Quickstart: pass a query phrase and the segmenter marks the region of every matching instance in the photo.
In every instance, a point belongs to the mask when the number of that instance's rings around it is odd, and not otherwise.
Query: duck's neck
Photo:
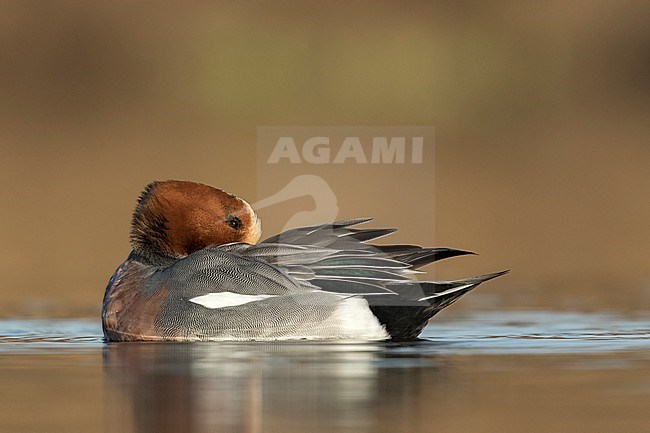
[[[164,268],[169,266],[176,262],[179,258],[172,257],[149,251],[149,252],[140,251],[133,249],[130,253],[127,260],[134,261],[141,263],[145,265],[160,268]]]

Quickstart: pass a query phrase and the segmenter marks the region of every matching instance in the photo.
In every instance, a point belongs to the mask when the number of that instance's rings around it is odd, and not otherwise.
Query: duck
[[[469,278],[446,281],[421,281],[415,278],[422,267],[439,260],[474,253],[453,248],[428,248],[410,244],[384,245],[368,243],[393,233],[396,229],[357,228],[373,218],[357,218],[289,229],[261,241],[261,221],[249,203],[236,196],[206,184],[189,181],[166,180],[149,183],[139,196],[131,221],[130,238],[131,252],[111,277],[105,290],[102,307],[102,325],[105,341],[270,341],[293,340],[416,340],[433,316],[484,282],[505,274],[508,270]]]

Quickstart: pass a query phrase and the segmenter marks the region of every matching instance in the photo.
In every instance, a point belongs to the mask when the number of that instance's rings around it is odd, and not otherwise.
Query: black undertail
[[[393,297],[384,296],[366,297],[372,311],[389,334],[393,340],[409,340],[416,339],[433,316],[482,283],[489,280],[505,274],[510,271],[501,272],[460,280],[444,282],[427,282],[411,281],[403,283],[386,284],[388,288],[399,294]]]

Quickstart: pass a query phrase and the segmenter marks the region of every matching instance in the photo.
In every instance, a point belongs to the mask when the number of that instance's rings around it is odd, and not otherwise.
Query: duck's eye
[[[239,230],[241,226],[241,223],[240,219],[235,216],[230,215],[226,217],[225,222],[231,227],[236,230]]]

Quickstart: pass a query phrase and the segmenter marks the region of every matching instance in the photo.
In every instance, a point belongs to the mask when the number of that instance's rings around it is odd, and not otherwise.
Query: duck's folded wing
[[[384,339],[389,336],[369,308],[367,302],[359,296],[349,296],[327,291],[311,283],[319,272],[308,266],[330,257],[335,252],[318,248],[273,245],[268,248],[243,244],[233,244],[200,250],[159,273],[158,284],[168,289],[169,294],[163,307],[166,311],[159,316],[156,325],[167,338],[196,339],[232,339],[255,340],[294,338],[351,338]],[[369,290],[377,291],[376,287],[369,285]],[[177,335],[179,329],[184,335]]]
[[[233,302],[246,299],[259,300],[272,296],[283,296],[303,293],[324,292],[349,296],[391,294],[395,293],[386,287],[386,283],[407,280],[410,265],[361,250],[339,251],[323,247],[279,244],[265,244],[251,245],[240,243],[226,245],[205,249],[192,254],[164,271],[166,282],[175,293],[182,293],[185,298],[192,299],[211,294],[213,299],[221,298],[226,302],[229,295]]]
[[[212,305],[262,300],[272,296],[282,296],[313,292],[324,292],[348,296],[385,296],[405,299],[403,289],[395,290],[407,284],[411,295],[407,301],[426,297],[426,287],[411,279],[414,272],[412,264],[368,249],[351,249],[341,250],[320,246],[266,243],[254,245],[235,243],[209,248],[199,251],[176,263],[166,271],[169,282],[177,293],[181,292],[188,299]],[[393,246],[395,254],[406,250]],[[397,304],[399,300],[385,300]],[[356,245],[365,245],[357,240]]]
[[[357,333],[357,319],[371,312],[375,315],[359,322],[369,338],[380,338],[384,328],[392,338],[415,338],[430,317],[481,283],[502,274],[494,274],[463,280],[439,282],[421,282],[412,279],[412,264],[364,249],[335,250],[328,247],[271,243],[252,245],[235,243],[205,249],[192,254],[160,272],[159,283],[169,289],[169,297],[165,307],[169,313],[162,316],[159,327],[173,329],[180,323],[187,332],[210,331],[196,338],[278,338],[286,336],[361,335]],[[354,324],[354,332],[350,331],[350,324]]]
[[[196,252],[177,262],[163,272],[165,284],[169,286],[170,290],[180,294],[187,299],[214,293],[228,293],[244,296],[278,296],[309,291],[301,281],[290,274],[288,269],[272,265],[265,260],[248,257],[244,251],[251,246],[245,244],[233,244],[222,247],[207,248]]]

